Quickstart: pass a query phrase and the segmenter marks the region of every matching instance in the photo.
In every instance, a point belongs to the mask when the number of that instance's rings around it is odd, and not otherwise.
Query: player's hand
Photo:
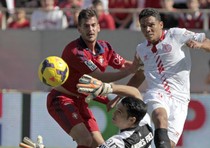
[[[110,83],[103,83],[103,82],[88,75],[84,74],[79,80],[79,83],[77,84],[78,92],[85,94],[89,94],[88,99],[92,99],[98,96],[105,95],[109,93],[112,93],[112,87]]]
[[[33,142],[30,138],[26,137],[24,137],[22,142],[20,143],[19,144],[20,147],[25,148],[45,148],[45,145],[44,147],[42,136],[39,135],[37,138],[37,141],[35,142]]]
[[[202,44],[203,43],[193,40],[189,40],[186,44],[188,47],[193,48],[197,48],[197,49],[201,48]]]

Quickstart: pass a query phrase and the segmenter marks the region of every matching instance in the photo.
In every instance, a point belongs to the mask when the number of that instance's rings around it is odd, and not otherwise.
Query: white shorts
[[[175,97],[171,98],[167,95],[163,93],[151,92],[151,91],[144,94],[144,102],[147,103],[148,107],[148,112],[150,116],[155,109],[159,108],[163,108],[166,110],[168,118],[168,135],[170,140],[177,144],[180,137],[183,131],[185,121],[187,116],[188,108],[189,101],[183,102],[178,99],[174,98]]]

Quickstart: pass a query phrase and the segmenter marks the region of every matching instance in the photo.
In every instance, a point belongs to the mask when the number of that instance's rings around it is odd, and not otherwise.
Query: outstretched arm
[[[112,84],[113,92],[114,93],[121,96],[128,96],[137,98],[142,99],[142,98],[141,94],[137,88],[130,86],[124,85]]]
[[[121,96],[129,96],[137,98],[142,99],[142,98],[141,94],[137,88],[131,86],[123,85],[114,84],[108,83],[104,83],[101,81],[90,76],[85,74],[79,79],[79,83],[77,85],[78,91],[81,93],[91,94],[93,98],[98,96],[110,94],[108,93],[114,93]]]
[[[94,72],[87,74],[89,75],[100,80],[104,82],[113,82],[121,79],[126,77],[127,76],[136,72],[139,67],[139,64],[136,58],[135,60],[134,58],[133,62],[129,61],[126,60],[124,64],[120,70],[121,71],[113,72],[102,72],[98,69],[97,68]]]
[[[136,87],[137,88],[142,84],[145,79],[144,72],[144,71],[140,69],[140,70],[137,71],[131,78],[128,82],[127,85]]]
[[[189,40],[186,44],[188,47],[193,48],[203,49],[208,52],[210,52],[210,39],[206,38],[205,38],[203,42],[199,42],[194,40]]]

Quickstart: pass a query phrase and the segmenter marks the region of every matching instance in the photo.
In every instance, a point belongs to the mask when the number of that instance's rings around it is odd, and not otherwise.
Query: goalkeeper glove
[[[45,145],[44,147],[42,136],[39,135],[37,138],[37,142],[36,143],[31,140],[30,138],[26,137],[23,138],[23,142],[19,143],[19,146],[23,148],[45,148]]]
[[[101,81],[88,75],[84,74],[79,80],[79,83],[77,84],[78,92],[86,94],[90,94],[86,97],[86,102],[88,102],[94,98],[98,96],[105,95],[113,92],[112,87],[110,83],[104,83]]]

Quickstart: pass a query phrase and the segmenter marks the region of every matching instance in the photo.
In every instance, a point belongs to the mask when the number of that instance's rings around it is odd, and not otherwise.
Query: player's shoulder
[[[112,47],[110,43],[108,41],[104,40],[97,40],[97,42],[101,47],[105,48],[112,49]]]
[[[79,39],[80,38],[76,39],[70,42],[65,46],[64,51],[65,52],[71,53],[72,52],[76,50],[79,50],[80,48],[80,44]]]
[[[178,35],[182,35],[186,30],[185,28],[174,27],[172,28],[171,28],[168,30],[167,31],[168,34]]]
[[[138,44],[137,45],[136,50],[145,49],[147,47],[148,43],[148,41],[146,40],[142,42]]]

